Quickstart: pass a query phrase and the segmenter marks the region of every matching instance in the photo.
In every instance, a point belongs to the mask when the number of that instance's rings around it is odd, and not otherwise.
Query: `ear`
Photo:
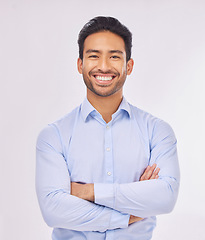
[[[132,72],[134,64],[134,60],[131,58],[127,63],[127,75],[130,75]]]
[[[82,59],[78,58],[77,63],[78,72],[81,74],[82,74],[82,66],[83,64]]]

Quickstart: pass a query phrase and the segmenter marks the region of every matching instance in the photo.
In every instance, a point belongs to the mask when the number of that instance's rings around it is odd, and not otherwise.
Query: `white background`
[[[178,151],[181,170],[181,185],[179,197],[174,211],[170,214],[158,217],[158,225],[154,233],[153,240],[205,240],[205,178],[204,174],[205,162],[204,154],[205,110],[205,1],[195,0],[160,0],[128,0],[124,1],[116,0],[78,0],[72,1],[66,0],[0,0],[0,122],[0,132],[1,136],[0,149],[0,239],[5,240],[19,239],[24,240],[41,240],[50,239],[51,229],[44,223],[39,208],[35,192],[35,146],[37,135],[42,128],[66,114],[82,102],[85,96],[85,88],[81,76],[77,73],[76,62],[78,55],[77,36],[79,31],[86,22],[97,15],[107,15],[116,17],[130,29],[133,34],[133,57],[135,61],[135,66],[132,75],[128,77],[124,92],[128,101],[137,106],[170,123],[174,130],[178,140]]]

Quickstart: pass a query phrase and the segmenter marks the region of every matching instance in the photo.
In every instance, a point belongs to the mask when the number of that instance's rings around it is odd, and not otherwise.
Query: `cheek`
[[[95,68],[95,67],[94,63],[90,62],[86,62],[86,60],[83,65],[83,68],[82,69],[84,73],[88,73]]]
[[[89,71],[89,69],[87,65],[84,65],[82,69],[82,73],[85,74],[87,74]]]
[[[126,64],[121,63],[123,64],[119,64],[116,66],[116,70],[118,70],[118,71],[121,75],[125,75],[127,71]]]

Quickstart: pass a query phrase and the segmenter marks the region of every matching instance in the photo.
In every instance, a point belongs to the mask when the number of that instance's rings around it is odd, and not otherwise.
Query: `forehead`
[[[102,32],[94,33],[90,35],[85,39],[84,44],[84,52],[85,52],[90,49],[93,49],[101,51],[119,50],[123,52],[125,52],[125,44],[123,38],[122,38],[118,35],[108,31],[104,31]]]

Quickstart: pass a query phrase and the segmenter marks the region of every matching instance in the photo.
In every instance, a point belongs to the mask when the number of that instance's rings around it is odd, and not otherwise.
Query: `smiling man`
[[[87,90],[87,96],[82,104],[61,119],[49,125],[41,131],[37,143],[36,188],[42,214],[47,224],[53,228],[52,240],[84,239],[97,240],[147,240],[151,239],[153,230],[156,224],[156,215],[170,212],[174,207],[177,197],[179,185],[179,170],[176,146],[176,139],[170,126],[163,121],[129,104],[123,96],[123,86],[128,75],[132,73],[134,62],[131,56],[132,36],[129,30],[116,19],[111,17],[96,17],[88,22],[80,32],[78,41],[79,47],[78,71],[83,77]]]

